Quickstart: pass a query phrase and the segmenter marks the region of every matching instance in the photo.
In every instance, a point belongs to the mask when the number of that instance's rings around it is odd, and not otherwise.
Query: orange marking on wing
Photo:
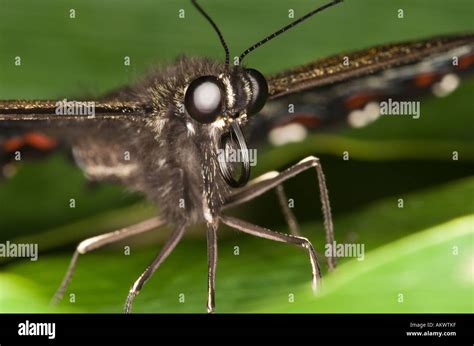
[[[351,109],[356,109],[360,108],[370,101],[376,98],[377,94],[375,93],[359,93],[361,94],[356,94],[349,97],[344,101],[346,108]]]
[[[47,151],[53,149],[57,146],[57,142],[56,140],[45,135],[40,133],[34,132],[29,132],[24,135],[25,143],[26,143],[36,149]]]
[[[315,118],[313,114],[308,114],[306,115],[302,114],[300,115],[296,115],[293,119],[295,120],[292,122],[295,122],[305,126],[306,127],[311,128],[315,128],[319,127],[321,122],[319,118]]]
[[[426,87],[430,85],[434,82],[435,78],[435,74],[431,73],[423,73],[421,74],[416,76],[414,80],[414,84],[419,87]]]
[[[23,139],[20,137],[15,137],[7,139],[3,144],[3,147],[4,151],[9,152],[13,152],[20,149],[25,144]]]
[[[469,67],[470,65],[474,63],[474,54],[472,54],[460,58],[458,63],[458,67],[461,69],[465,69]]]
[[[279,127],[284,126],[291,123],[297,123],[302,125],[308,128],[316,128],[320,126],[321,122],[314,114],[308,113],[296,113],[278,121],[278,122],[275,127]]]

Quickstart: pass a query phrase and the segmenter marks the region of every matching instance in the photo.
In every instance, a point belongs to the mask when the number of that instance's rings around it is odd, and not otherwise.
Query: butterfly
[[[27,148],[48,152],[64,141],[71,146],[75,161],[89,179],[99,181],[115,181],[143,194],[159,206],[160,215],[135,225],[84,240],[77,247],[65,276],[53,300],[60,301],[71,279],[79,257],[102,246],[170,224],[175,228],[169,239],[155,258],[133,284],[126,299],[125,312],[131,312],[133,300],[147,281],[173,250],[191,224],[202,222],[206,223],[208,247],[208,285],[207,312],[215,310],[215,284],[217,260],[217,232],[220,223],[252,235],[301,247],[307,252],[312,267],[311,278],[312,286],[315,291],[320,283],[320,268],[314,248],[307,238],[300,236],[295,218],[287,204],[282,183],[307,170],[314,170],[317,176],[327,244],[334,243],[334,232],[326,180],[319,158],[311,156],[281,172],[271,171],[250,181],[251,150],[249,146],[267,139],[278,145],[293,140],[301,128],[315,130],[346,123],[352,126],[364,126],[376,118],[368,105],[388,99],[401,99],[423,94],[433,90],[439,93],[448,93],[459,78],[472,73],[474,66],[474,34],[449,35],[413,41],[382,45],[347,54],[341,54],[317,60],[272,76],[265,76],[257,70],[243,64],[244,58],[255,49],[320,12],[342,2],[334,0],[317,8],[251,46],[240,55],[237,64],[230,65],[228,47],[217,25],[196,1],[191,2],[214,28],[225,51],[225,61],[193,57],[181,57],[172,65],[150,75],[140,83],[116,90],[97,100],[14,100],[0,101],[0,126],[4,160],[17,151]],[[226,215],[225,210],[243,204],[272,189],[276,189],[282,210],[293,234],[284,234]],[[330,271],[336,267],[335,257],[327,257]]]

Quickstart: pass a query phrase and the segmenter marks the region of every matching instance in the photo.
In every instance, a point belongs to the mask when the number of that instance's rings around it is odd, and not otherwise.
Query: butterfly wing
[[[315,61],[268,78],[269,90],[269,100],[261,112],[252,122],[249,129],[251,141],[258,142],[268,138],[273,144],[283,144],[288,141],[297,140],[301,129],[318,130],[326,129],[332,126],[345,123],[355,127],[361,127],[373,120],[380,114],[376,104],[382,100],[392,99],[415,98],[431,92],[440,95],[446,94],[457,86],[459,77],[467,75],[474,71],[474,34],[438,37],[422,40],[383,45],[347,54],[340,54]]]
[[[132,100],[126,101],[108,98],[100,101],[49,101],[45,100],[31,101],[14,100],[10,101],[0,101],[0,165],[3,175],[8,175],[9,163],[35,157],[42,157],[66,146],[72,146],[75,158],[77,162],[91,179],[100,180],[122,180],[132,172],[131,167],[135,167],[132,159],[126,160],[131,149],[123,147],[124,140],[123,136],[128,136],[132,131],[136,131],[134,125],[146,119],[150,111],[138,102]]]

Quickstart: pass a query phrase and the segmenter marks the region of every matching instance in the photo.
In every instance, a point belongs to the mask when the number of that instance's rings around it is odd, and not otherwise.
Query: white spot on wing
[[[307,129],[302,125],[297,123],[293,123],[284,126],[275,128],[271,130],[268,136],[269,141],[274,145],[278,146],[293,142],[299,142],[305,139],[307,135]]]
[[[460,84],[460,80],[458,76],[456,75],[451,73],[446,75],[442,78],[440,82],[434,84],[432,88],[433,93],[437,96],[439,97],[443,97],[448,95],[454,91],[459,85]]]
[[[91,176],[97,178],[104,178],[108,177],[113,176],[121,178],[125,178],[135,171],[139,167],[135,164],[118,164],[114,166],[95,165],[95,166],[88,165],[82,168],[85,170],[86,175]]]
[[[363,127],[376,120],[380,115],[380,106],[374,102],[370,102],[361,110],[355,110],[350,113],[348,117],[348,122],[350,126],[357,128]]]

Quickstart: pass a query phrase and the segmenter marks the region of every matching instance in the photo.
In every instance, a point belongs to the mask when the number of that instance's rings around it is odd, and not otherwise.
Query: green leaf
[[[268,300],[255,311],[264,312],[346,312],[361,313],[388,312],[411,313],[459,313],[474,312],[473,290],[474,286],[473,268],[474,232],[474,215],[469,215],[412,235],[368,253],[363,261],[353,260],[342,265],[334,274],[327,277],[322,289],[316,297],[302,287],[294,291],[294,303],[289,303],[285,296]]]
[[[338,261],[342,264],[334,273],[324,273],[322,292],[316,297],[312,296],[309,283],[310,273],[309,261],[305,252],[295,247],[228,231],[225,227],[220,230],[217,294],[218,312],[275,311],[346,311],[386,312],[397,311],[471,311],[473,302],[465,298],[472,290],[472,216],[460,217],[472,213],[472,203],[463,208],[456,204],[469,203],[469,197],[464,201],[458,198],[462,192],[472,196],[474,179],[465,179],[454,184],[405,196],[405,208],[399,209],[394,199],[390,198],[335,220],[336,240],[340,242],[364,244],[365,259],[360,261],[343,258]],[[131,246],[131,253],[128,257],[121,246],[84,255],[80,259],[76,274],[68,292],[74,294],[75,304],[68,303],[68,298],[55,310],[45,305],[61,280],[70,258],[71,252],[41,254],[38,262],[24,261],[9,264],[4,268],[7,273],[0,276],[1,287],[8,287],[0,291],[0,306],[3,311],[26,311],[30,305],[41,311],[121,312],[129,287],[158,251],[161,245],[143,247],[127,241],[127,246]],[[156,273],[136,299],[134,307],[136,312],[205,312],[207,263],[205,238],[185,239]],[[304,235],[309,237],[319,252],[324,253],[322,225],[307,223],[302,229]],[[288,294],[295,294],[295,303],[288,303]],[[398,293],[404,294],[404,303],[397,303]],[[454,245],[459,250],[458,255],[453,255]],[[178,301],[183,293],[185,303]],[[235,255],[236,245],[240,255]]]

